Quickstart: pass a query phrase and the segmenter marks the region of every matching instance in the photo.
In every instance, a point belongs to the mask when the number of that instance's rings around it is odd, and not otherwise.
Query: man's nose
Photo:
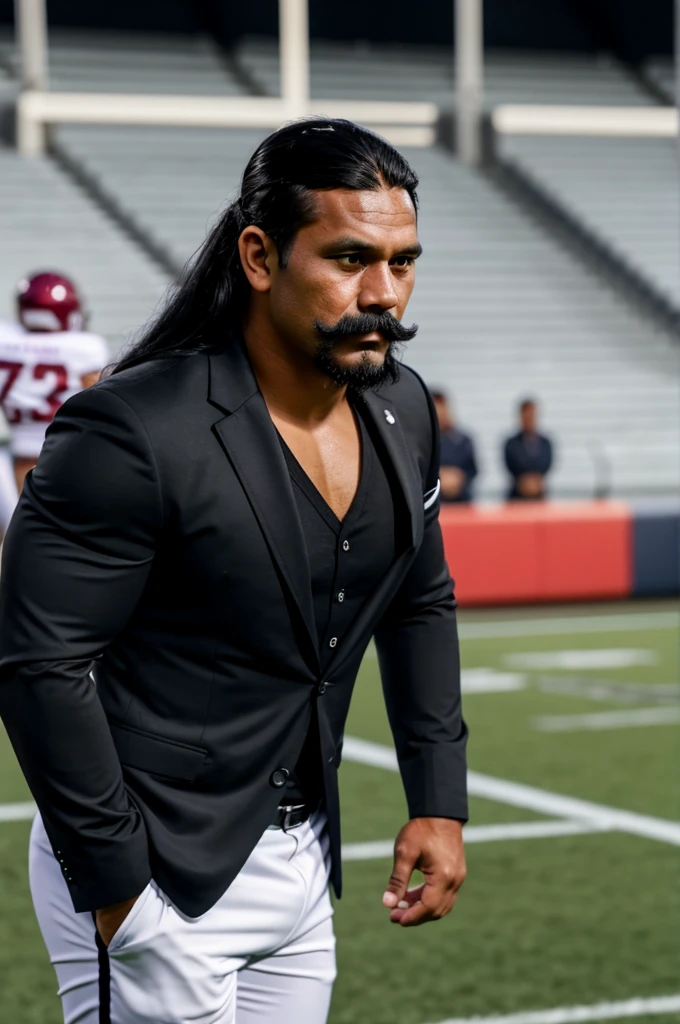
[[[361,277],[361,289],[358,299],[359,308],[364,312],[384,313],[393,309],[397,304],[398,300],[392,272],[388,263],[384,262],[377,262],[366,268]]]

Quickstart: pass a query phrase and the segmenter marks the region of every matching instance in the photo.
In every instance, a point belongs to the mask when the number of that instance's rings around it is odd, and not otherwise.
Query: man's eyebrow
[[[376,246],[363,240],[347,236],[334,240],[324,246],[324,253],[329,254],[349,253],[360,252],[375,251]],[[417,242],[415,244],[406,246],[398,252],[394,253],[392,258],[403,255],[407,255],[416,258],[421,255],[423,250],[421,244]]]

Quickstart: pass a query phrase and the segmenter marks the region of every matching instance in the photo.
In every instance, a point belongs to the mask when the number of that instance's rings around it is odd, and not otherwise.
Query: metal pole
[[[483,0],[455,0],[455,63],[456,93],[455,100],[456,150],[459,158],[464,164],[475,165],[480,162],[482,150],[481,139],[481,124],[483,97]]]
[[[46,0],[15,0],[15,30],[17,50],[21,60],[22,94],[18,100],[16,118],[17,148],[23,156],[38,156],[45,152],[47,145],[47,129],[44,123],[30,117],[27,104],[23,103],[22,99],[37,91],[45,91],[48,87],[48,53]]]
[[[15,0],[15,27],[18,51],[21,57],[22,85],[24,89],[45,90],[48,86],[48,56],[46,0]]]
[[[280,85],[282,98],[291,118],[303,117],[308,111],[310,93],[309,82],[309,45],[308,0],[279,0]]]

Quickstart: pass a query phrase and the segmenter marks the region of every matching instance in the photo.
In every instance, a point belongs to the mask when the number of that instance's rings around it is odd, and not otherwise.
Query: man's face
[[[414,261],[420,255],[414,206],[407,192],[397,188],[374,191],[336,190],[316,193],[316,215],[313,222],[300,229],[293,242],[285,268],[280,268],[276,260],[268,261],[271,277],[268,312],[277,331],[294,350],[316,362],[339,384],[379,375],[391,346],[390,335],[405,340],[396,325],[376,326],[370,319],[387,314],[400,322],[415,283]],[[356,318],[366,315],[364,323]],[[404,335],[415,333],[401,329]]]
[[[523,407],[520,412],[521,428],[524,433],[535,433],[537,425],[537,409],[535,404],[531,403]]]
[[[446,399],[438,396],[434,400],[435,410],[436,410],[440,431],[443,432],[450,430],[454,425],[454,421]]]

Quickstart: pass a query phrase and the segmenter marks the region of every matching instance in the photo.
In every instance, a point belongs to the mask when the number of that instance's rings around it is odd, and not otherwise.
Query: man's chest
[[[278,421],[273,417],[275,425],[286,444],[313,485],[338,519],[343,520],[351,506],[358,488],[361,468],[361,446],[359,430],[351,415],[336,424],[329,424],[313,430],[302,430],[283,421]]]

